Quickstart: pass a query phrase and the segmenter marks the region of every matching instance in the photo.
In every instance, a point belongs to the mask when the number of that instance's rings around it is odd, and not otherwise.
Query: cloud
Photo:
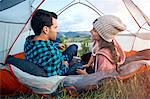
[[[68,28],[70,32],[72,30],[79,31],[83,31],[91,29],[92,22],[98,17],[98,14],[97,14],[93,11],[85,6],[81,5],[77,5],[73,6],[73,7],[69,9],[61,15],[59,17],[59,30],[62,31],[66,31]],[[83,10],[78,10],[81,9]],[[65,28],[66,26],[66,30]]]
[[[59,31],[79,31],[81,30],[86,31],[92,28],[92,23],[98,16],[94,11],[85,6],[81,4],[77,4],[68,9],[61,14],[58,19],[59,27]],[[123,21],[128,27],[131,31],[136,31],[137,29],[138,28],[133,19],[125,7],[125,6],[122,1],[123,0],[87,0],[91,3],[96,6],[99,10],[105,14],[112,14],[117,16],[121,18]],[[41,6],[45,9],[49,10],[49,11],[53,10],[54,12],[59,10],[72,1],[62,0],[57,0],[57,3],[55,0],[51,0],[51,2],[47,2],[43,5]],[[150,4],[149,0],[133,0],[133,1],[146,15],[150,17]],[[91,5],[85,0],[79,0],[82,2],[86,4]],[[48,1],[50,0],[46,0]]]

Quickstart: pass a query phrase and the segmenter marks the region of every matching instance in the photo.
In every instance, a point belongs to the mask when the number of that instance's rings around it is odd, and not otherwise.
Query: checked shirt
[[[32,36],[27,37],[24,47],[25,58],[26,60],[35,64],[41,67],[46,71],[48,76],[59,75],[63,75],[68,71],[68,67],[66,65],[62,64],[63,61],[67,61],[67,60],[66,56],[62,55],[62,52],[57,48],[53,42],[54,41],[49,40],[45,41],[46,40],[38,40],[32,41],[32,40],[34,37],[34,35],[30,35]]]

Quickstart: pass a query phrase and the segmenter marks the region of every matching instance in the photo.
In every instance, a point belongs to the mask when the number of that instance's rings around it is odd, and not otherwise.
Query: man
[[[60,75],[65,75],[67,72],[69,68],[68,67],[68,61],[72,60],[67,58],[69,55],[62,54],[62,53],[53,42],[54,41],[56,40],[57,34],[57,27],[58,25],[57,20],[57,16],[54,12],[50,12],[40,9],[36,11],[31,20],[31,26],[35,34],[35,35],[28,36],[25,43],[24,48],[25,58],[26,60],[38,65],[39,66],[43,68],[46,71],[47,75],[47,76]],[[72,52],[77,51],[77,46],[73,45],[74,46],[70,46],[72,47],[70,48],[74,50],[69,52]],[[74,53],[73,55],[75,55]]]

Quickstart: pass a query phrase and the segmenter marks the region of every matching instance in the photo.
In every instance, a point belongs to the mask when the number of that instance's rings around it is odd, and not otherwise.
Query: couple
[[[33,63],[38,65],[46,71],[47,75],[47,76],[62,75],[67,75],[68,72],[70,67],[74,67],[69,65],[71,60],[72,60],[73,56],[76,56],[78,47],[76,45],[72,45],[67,48],[64,52],[61,52],[59,48],[63,48],[62,44],[59,47],[55,45],[54,41],[56,40],[57,34],[57,16],[55,13],[46,11],[41,9],[40,9],[36,11],[31,20],[31,26],[35,34],[27,37],[26,40],[24,47],[25,57],[26,60]],[[117,70],[117,66],[124,63],[125,59],[125,56],[119,45],[114,38],[118,33],[125,30],[126,28],[125,26],[119,18],[115,16],[109,15],[105,15],[96,19],[93,23],[93,29],[90,31],[92,36],[93,42],[93,50],[91,56],[88,63],[82,66],[87,68],[93,65],[90,64],[94,63],[94,68],[95,72],[108,70],[114,68]],[[75,70],[77,74],[87,74],[87,73],[86,69],[77,69]]]

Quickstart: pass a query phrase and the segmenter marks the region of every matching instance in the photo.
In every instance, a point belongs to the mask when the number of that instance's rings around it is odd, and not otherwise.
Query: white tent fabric
[[[2,11],[10,8],[11,7],[16,5],[26,0],[10,0],[12,1],[6,0],[1,0],[0,5],[0,11]]]
[[[44,77],[36,76],[29,74],[25,72],[24,72],[16,67],[12,65],[12,68],[16,76],[21,83],[25,85],[31,89],[33,90],[31,91],[41,94],[49,94],[55,92],[58,86],[65,77],[66,76],[58,76]]]
[[[31,8],[31,4],[32,0],[24,0],[24,2],[22,2],[5,10],[0,11],[0,22],[3,21],[1,22],[16,23],[25,23],[30,15],[31,15],[32,11]],[[6,1],[4,0],[2,0],[4,1]],[[7,1],[9,0],[6,0]]]
[[[24,0],[24,2],[22,2],[5,10],[0,11],[0,25],[1,33],[0,46],[1,44],[0,49],[0,62],[4,63],[6,56],[10,47],[16,38],[18,34],[31,14],[32,13],[31,8],[31,2],[34,0]],[[25,38],[28,34],[29,36],[30,31],[30,27],[27,25],[19,39],[18,39],[16,43],[17,46],[14,46],[11,52],[11,54],[15,54],[23,51],[23,43],[25,41],[24,36]],[[22,0],[17,0],[20,1]],[[3,5],[2,3],[1,5]],[[22,43],[20,43],[21,41]],[[24,33],[25,32],[27,33]]]

